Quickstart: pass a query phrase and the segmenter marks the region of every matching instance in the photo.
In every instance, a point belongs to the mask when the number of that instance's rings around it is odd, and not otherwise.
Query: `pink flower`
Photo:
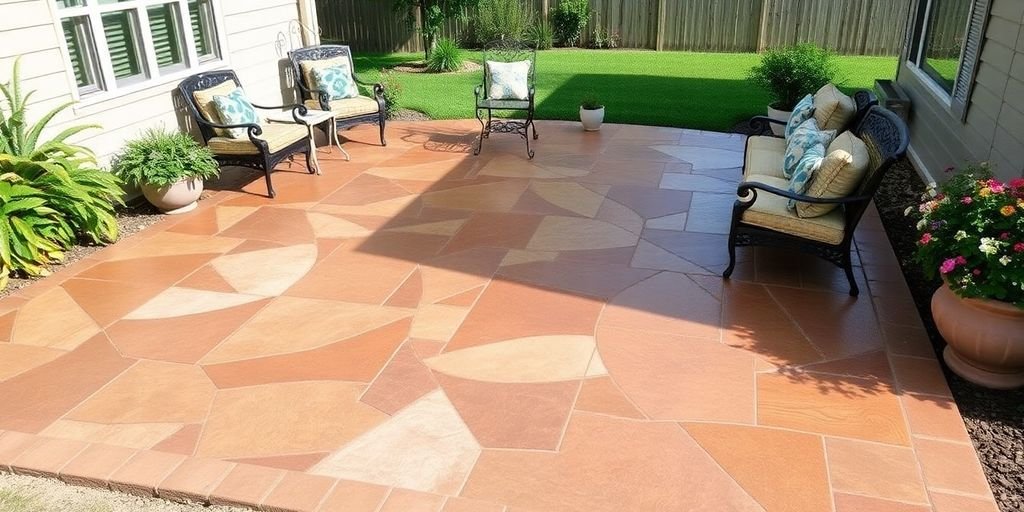
[[[1005,192],[1005,185],[998,181],[993,179],[988,181],[987,184],[992,193],[996,194],[1000,194]]]
[[[976,268],[972,272],[974,276],[979,276],[983,273],[982,272],[981,270]]]
[[[1010,188],[1015,189],[1020,189],[1024,188],[1024,178],[1016,178],[1009,183]]]
[[[955,261],[957,265],[966,265],[967,261],[965,257],[961,255],[956,258]]]
[[[1013,247],[1014,251],[1017,253],[1024,253],[1024,242],[1017,242]]]
[[[933,238],[931,234],[932,233],[924,233],[921,238],[920,241],[921,245],[926,245],[931,242]]]
[[[974,199],[970,196],[966,196],[961,199],[961,203],[967,205],[968,205],[972,204],[973,200]]]
[[[1009,232],[1002,232],[999,237],[1001,241],[1002,240],[1004,241],[1010,239],[1011,235]]]
[[[940,271],[943,275],[948,274],[956,269],[957,265],[957,261],[954,259],[947,259],[940,265]]]

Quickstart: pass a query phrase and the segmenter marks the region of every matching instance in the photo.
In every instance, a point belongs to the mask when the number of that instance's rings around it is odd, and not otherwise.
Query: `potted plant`
[[[837,74],[834,53],[813,44],[802,44],[768,50],[763,53],[760,64],[751,69],[748,77],[755,84],[768,92],[772,101],[767,106],[768,117],[786,123],[795,105],[807,94],[812,94],[826,84],[833,81]],[[783,135],[785,125],[777,125],[773,123],[772,128],[775,135]]]
[[[605,107],[592,95],[588,95],[582,100],[580,108],[580,118],[585,131],[599,131],[603,122],[605,111]]]
[[[948,344],[942,356],[952,370],[969,381],[994,389],[1008,389],[1024,386],[1024,179],[1017,179],[1007,184],[992,178],[986,164],[967,168],[925,197],[917,212],[920,216],[917,257],[928,276],[941,276],[943,283],[933,296],[931,307],[936,326]],[[916,213],[909,207],[907,215]]]
[[[129,185],[138,186],[148,201],[166,214],[184,213],[193,210],[203,190],[204,180],[218,175],[218,164],[209,149],[200,145],[189,135],[164,129],[149,129],[139,138],[129,141],[113,161],[113,172]]]

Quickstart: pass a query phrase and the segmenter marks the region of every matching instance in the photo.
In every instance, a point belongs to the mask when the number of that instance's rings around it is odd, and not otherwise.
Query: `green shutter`
[[[142,67],[138,47],[132,28],[133,21],[130,14],[126,11],[118,11],[103,14],[102,19],[109,55],[113,67],[115,78],[120,79],[142,74]]]
[[[70,18],[62,20],[62,25],[70,59],[70,63],[76,78],[77,86],[80,87],[91,85],[92,81],[89,76],[85,64],[85,60],[83,44],[88,44],[80,40],[74,18]]]
[[[162,68],[179,64],[183,62],[183,55],[175,11],[173,4],[166,4],[158,6],[150,7],[148,11],[150,29],[153,41],[158,67]]]
[[[190,23],[191,28],[196,47],[197,53],[200,57],[216,57],[217,53],[217,42],[211,39],[214,37],[212,7],[209,0],[189,0],[188,4]]]

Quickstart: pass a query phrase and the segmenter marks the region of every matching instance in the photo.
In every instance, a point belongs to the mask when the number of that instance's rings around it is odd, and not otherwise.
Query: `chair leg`
[[[533,138],[534,140],[538,140],[538,133],[537,131],[535,122],[531,122],[531,126],[533,131]]]
[[[379,113],[379,129],[381,145],[386,148],[387,142],[385,137],[385,133],[386,117],[384,112]]]
[[[728,279],[730,278],[734,270],[736,262],[736,250],[735,239],[734,235],[730,233],[728,241],[728,249],[729,257],[730,261],[728,266],[723,273],[723,278]]]
[[[271,170],[266,168],[265,173],[265,179],[267,186],[268,193],[268,197],[272,199],[276,197],[276,192],[273,187],[271,177]]]
[[[524,135],[524,139],[526,140],[527,152],[529,159],[535,158],[534,157],[535,153],[531,146],[530,142],[530,138],[528,134],[529,128],[527,128],[527,134]]]
[[[850,286],[850,290],[849,292],[850,296],[857,297],[859,294],[859,288],[856,282],[851,260],[848,254],[843,263],[843,268],[847,278]]]
[[[313,148],[311,147],[306,150],[305,154],[306,158],[306,164],[307,170],[309,174],[316,174],[317,170],[313,163]]]
[[[474,155],[479,155],[482,149],[483,141],[486,136],[486,132],[488,127],[488,123],[485,123],[482,117],[479,108],[476,111],[476,117],[481,124],[481,129],[478,143],[474,149]]]

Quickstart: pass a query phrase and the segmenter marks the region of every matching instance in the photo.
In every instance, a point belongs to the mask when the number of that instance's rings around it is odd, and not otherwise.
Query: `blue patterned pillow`
[[[223,124],[233,125],[240,124],[259,124],[260,120],[259,116],[253,106],[245,96],[244,91],[240,88],[236,88],[227,95],[215,95],[212,99],[220,119]],[[226,130],[231,138],[244,138],[247,134],[247,128],[234,128]]]
[[[836,132],[832,130],[823,131],[819,129],[816,121],[813,117],[800,124],[788,140],[784,158],[783,175],[787,178],[792,178],[798,164],[808,150],[817,144],[827,146],[835,138]]]
[[[825,157],[826,148],[824,144],[817,143],[806,150],[797,165],[789,183],[789,191],[804,195],[808,189],[816,171],[820,168]],[[790,199],[786,207],[790,210],[795,210],[797,202]]]
[[[502,100],[526,100],[529,96],[529,76],[531,61],[527,60],[507,63],[503,62],[487,61],[486,65],[490,79],[490,85],[487,92],[489,99]]]
[[[785,138],[789,139],[793,133],[800,125],[813,116],[815,110],[813,96],[809,94],[796,104],[787,123],[785,130]]]
[[[329,100],[334,100],[357,97],[359,93],[357,86],[347,66],[339,65],[320,68],[313,68],[312,73],[315,88],[326,92],[329,96]]]

